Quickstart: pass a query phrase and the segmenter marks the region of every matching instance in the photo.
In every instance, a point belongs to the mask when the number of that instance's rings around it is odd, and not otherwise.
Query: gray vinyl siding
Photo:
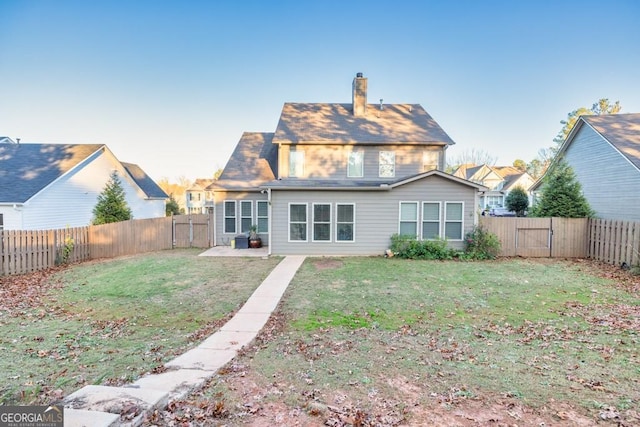
[[[229,246],[233,238],[240,233],[240,201],[252,201],[252,206],[253,224],[257,223],[257,206],[256,201],[267,201],[267,195],[258,191],[244,192],[231,191],[227,192],[221,191],[216,191],[214,197],[215,201],[214,205],[215,227],[215,246]],[[236,233],[224,233],[224,201],[236,201]],[[262,240],[263,245],[269,245],[269,240],[270,232],[268,233],[259,233],[258,235]]]
[[[573,169],[582,187],[583,192],[591,207],[599,218],[635,221],[640,221],[640,171],[612,146],[589,126],[585,124],[580,129],[565,152],[565,158],[567,162]]]
[[[348,156],[351,151],[362,151],[364,155],[364,177],[355,179],[379,179],[379,151],[394,151],[396,160],[395,171],[396,178],[414,175],[423,172],[423,152],[428,151],[438,151],[439,155],[437,169],[444,170],[445,158],[445,147],[437,146],[401,145],[378,145],[374,146],[354,145],[282,145],[279,152],[280,176],[284,178],[288,177],[289,171],[289,151],[303,151],[305,156],[304,173],[303,178],[316,179],[347,179],[347,166]]]
[[[472,229],[476,221],[477,192],[475,188],[436,176],[431,176],[426,178],[403,185],[387,191],[281,191],[272,191],[272,235],[270,251],[275,255],[303,254],[308,255],[382,255],[389,246],[391,235],[398,233],[399,215],[399,205],[401,201],[432,202],[440,202],[443,209],[445,202],[464,202],[463,221],[463,235]],[[313,242],[311,237],[312,231],[312,217],[311,208],[314,202],[331,204],[334,214],[336,203],[355,204],[355,242],[335,242],[335,214],[332,219],[332,242]],[[308,207],[308,240],[304,242],[289,242],[288,211],[290,203],[306,203]],[[463,248],[463,241],[450,241],[450,247]]]

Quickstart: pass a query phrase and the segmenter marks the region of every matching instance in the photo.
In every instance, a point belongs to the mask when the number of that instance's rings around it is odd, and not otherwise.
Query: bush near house
[[[495,259],[500,252],[501,246],[498,237],[494,234],[477,225],[472,231],[466,234],[465,239],[465,251],[448,248],[446,239],[424,240],[419,241],[412,236],[394,234],[391,238],[391,245],[390,249],[394,256],[406,259],[431,260],[450,260],[454,259],[469,260],[482,260]]]

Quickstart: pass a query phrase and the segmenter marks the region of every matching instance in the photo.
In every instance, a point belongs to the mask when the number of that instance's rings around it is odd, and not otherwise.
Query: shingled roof
[[[366,113],[362,116],[354,116],[352,104],[326,103],[285,103],[272,141],[277,144],[347,144],[351,143],[366,144],[403,144],[454,145],[453,141],[431,116],[418,104],[388,104],[367,106]]]
[[[209,188],[214,189],[256,189],[264,183],[275,179],[277,157],[277,149],[272,143],[273,133],[244,132],[229,160],[220,176]]]
[[[1,144],[0,149],[0,203],[24,203],[48,185],[66,173],[93,154],[106,147],[102,144]]]
[[[150,178],[137,164],[120,162],[135,182],[149,199],[168,199],[169,197],[158,185],[155,181]]]
[[[581,116],[582,120],[587,123],[629,160],[633,164],[640,170],[640,113],[635,113],[631,114],[619,114],[603,115]]]

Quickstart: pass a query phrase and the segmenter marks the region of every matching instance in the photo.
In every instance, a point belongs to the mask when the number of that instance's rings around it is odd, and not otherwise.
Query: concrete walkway
[[[158,374],[149,374],[129,385],[118,387],[89,385],[71,394],[64,401],[64,427],[79,427],[136,426],[142,423],[146,415],[156,409],[164,408],[170,400],[182,398],[193,390],[199,388],[221,368],[234,358],[240,349],[251,342],[266,323],[298,269],[304,260],[305,256],[287,256],[274,269],[231,320],[198,346],[164,365],[168,371]],[[130,419],[121,420],[120,413],[131,413]]]

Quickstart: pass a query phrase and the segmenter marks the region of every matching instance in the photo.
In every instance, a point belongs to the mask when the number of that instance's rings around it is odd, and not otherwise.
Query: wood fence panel
[[[638,265],[640,262],[640,222],[622,221],[598,219],[591,219],[589,229],[589,251],[588,256],[593,259],[603,262],[615,265],[620,265],[623,263],[630,265]]]
[[[585,258],[588,256],[589,236],[589,221],[585,218],[558,218],[552,218],[552,231],[553,229],[551,257],[570,258]]]
[[[551,254],[551,218],[516,218],[516,255],[524,257],[549,257]]]
[[[173,243],[175,247],[180,248],[189,248],[191,245],[191,241],[192,237],[191,232],[190,215],[173,215]]]
[[[192,239],[191,246],[198,248],[208,248],[212,246],[211,231],[213,224],[211,216],[207,214],[197,214],[192,216]]]
[[[489,217],[485,216],[480,218],[479,224],[488,231],[496,235],[501,243],[501,249],[500,256],[504,256],[508,257],[512,256],[516,256],[516,222],[517,218],[509,218]]]

